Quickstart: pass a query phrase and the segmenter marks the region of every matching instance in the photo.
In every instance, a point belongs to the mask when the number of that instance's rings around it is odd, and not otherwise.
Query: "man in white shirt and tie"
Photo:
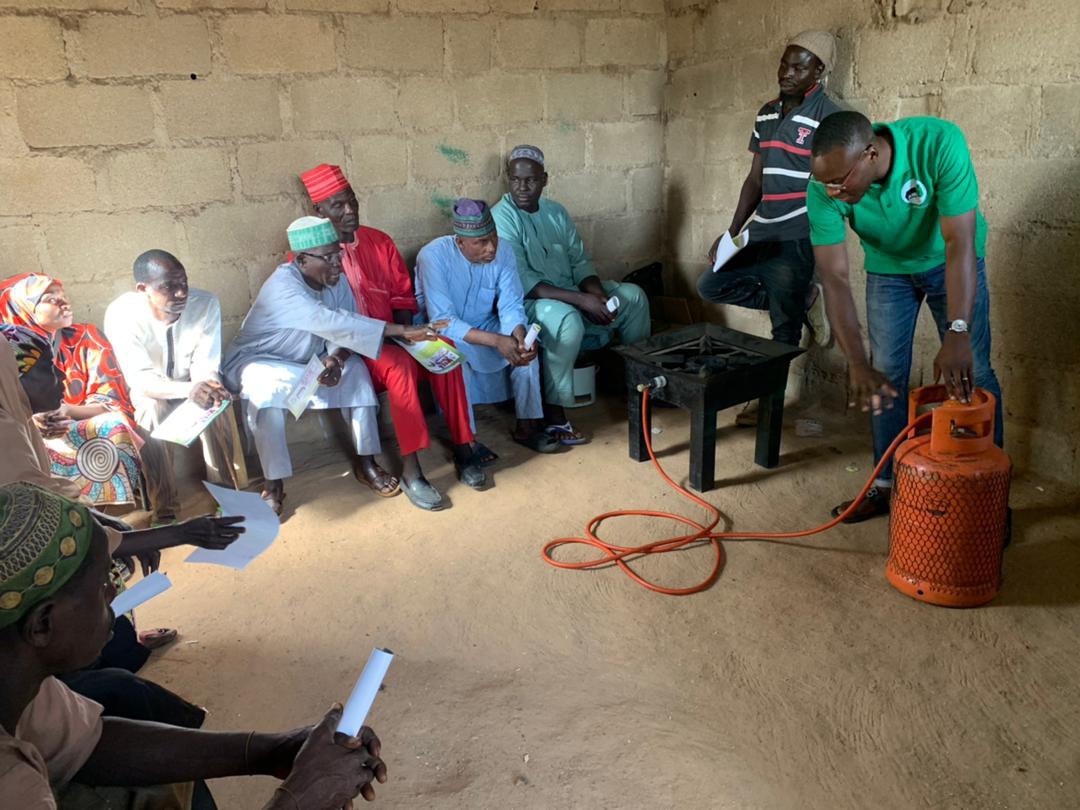
[[[215,294],[189,287],[185,268],[176,257],[162,250],[149,250],[140,255],[132,265],[136,290],[122,294],[106,308],[104,327],[131,393],[137,423],[146,433],[147,442],[142,450],[143,462],[150,467],[146,478],[151,482],[152,522],[165,523],[176,518],[179,504],[169,445],[148,436],[184,399],[208,409],[232,398],[220,380],[221,342],[221,307]],[[200,436],[210,480],[238,487],[246,478],[229,412],[223,414]]]

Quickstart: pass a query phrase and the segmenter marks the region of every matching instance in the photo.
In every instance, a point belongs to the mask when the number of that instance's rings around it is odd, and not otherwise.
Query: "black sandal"
[[[510,435],[513,441],[538,453],[553,453],[558,451],[561,445],[558,439],[549,433],[543,430],[537,430],[524,437],[518,437],[512,431]]]

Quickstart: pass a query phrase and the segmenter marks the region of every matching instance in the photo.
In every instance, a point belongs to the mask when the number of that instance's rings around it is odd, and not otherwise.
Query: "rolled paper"
[[[336,730],[340,733],[354,737],[358,735],[365,721],[393,658],[393,653],[388,650],[376,648],[372,652],[344,708],[341,720]]]

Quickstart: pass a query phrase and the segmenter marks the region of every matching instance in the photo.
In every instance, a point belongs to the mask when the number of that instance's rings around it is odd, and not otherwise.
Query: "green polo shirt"
[[[953,123],[932,117],[913,117],[874,126],[876,133],[887,129],[892,136],[894,147],[890,172],[883,182],[873,184],[855,206],[829,197],[823,184],[813,178],[809,184],[807,200],[811,242],[815,245],[830,245],[845,242],[845,219],[859,237],[865,252],[865,267],[868,272],[883,274],[910,274],[924,272],[945,263],[945,245],[939,222],[940,217],[964,214],[978,207],[978,186],[966,141],[960,128]],[[985,257],[987,224],[978,210],[975,243],[977,257]]]

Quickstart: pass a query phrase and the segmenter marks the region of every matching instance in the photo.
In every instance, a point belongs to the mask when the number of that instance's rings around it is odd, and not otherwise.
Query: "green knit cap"
[[[295,252],[306,250],[339,242],[339,235],[330,220],[312,216],[305,216],[294,221],[287,227],[287,235],[290,249]]]
[[[93,533],[93,521],[87,509],[75,502],[32,484],[20,482],[0,487],[0,629],[17,621],[37,604],[59,591],[81,567],[89,551]]]

